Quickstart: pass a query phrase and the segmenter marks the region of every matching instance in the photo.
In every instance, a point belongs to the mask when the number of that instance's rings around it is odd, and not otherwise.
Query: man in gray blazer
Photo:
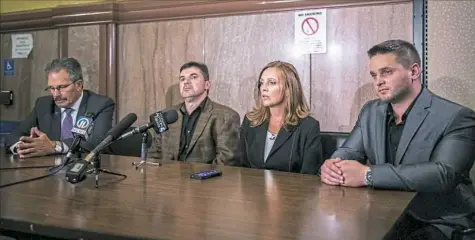
[[[94,118],[94,127],[88,141],[81,143],[80,147],[91,150],[101,141],[106,133],[112,126],[112,120],[115,104],[113,100],[107,97],[83,89],[83,78],[81,65],[75,58],[64,58],[54,60],[46,66],[45,72],[48,80],[48,85],[45,90],[52,94],[38,98],[34,108],[28,116],[7,138],[6,142],[7,146],[14,154],[18,154],[22,158],[26,158],[58,153],[67,153],[73,141],[73,136],[71,130],[77,118],[88,114]]]
[[[379,98],[365,104],[361,111],[355,126],[346,142],[320,167],[321,179],[325,184],[355,187],[366,186],[383,189],[403,190],[418,192],[385,239],[449,239],[453,231],[450,227],[434,223],[438,221],[458,224],[465,227],[474,226],[473,215],[475,211],[475,200],[472,183],[469,177],[469,172],[475,160],[475,114],[472,110],[437,96],[421,86],[421,70],[419,54],[412,44],[401,40],[390,40],[374,46],[368,51],[370,62],[370,73],[374,80],[373,84]]]

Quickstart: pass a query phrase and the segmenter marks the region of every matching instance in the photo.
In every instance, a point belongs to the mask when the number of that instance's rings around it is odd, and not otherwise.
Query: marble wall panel
[[[327,54],[312,54],[311,63],[311,108],[316,118],[320,120],[322,131],[345,132],[350,132],[353,127],[362,106],[369,100],[376,98],[368,68],[368,58],[366,52],[370,47],[383,41],[391,39],[402,39],[412,42],[412,3],[393,4],[357,7],[327,9]]]
[[[203,19],[169,21],[120,25],[118,31],[118,80],[117,84],[118,90],[117,100],[118,114],[118,120],[131,112],[135,112],[138,116],[138,123],[148,121],[149,115],[181,101],[178,90],[178,79],[180,66],[189,61],[203,61],[204,52],[203,47],[205,36],[204,37]]]

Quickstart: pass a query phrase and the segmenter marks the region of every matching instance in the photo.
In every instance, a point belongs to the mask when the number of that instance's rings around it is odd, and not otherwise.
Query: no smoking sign
[[[294,27],[295,31],[295,45],[298,50],[300,54],[322,53],[326,53],[326,9],[320,9],[318,10],[313,10],[299,11],[295,13],[295,23]]]
[[[316,34],[319,28],[319,23],[317,19],[313,17],[309,17],[305,19],[304,19],[301,26],[302,32],[306,35],[310,36]]]

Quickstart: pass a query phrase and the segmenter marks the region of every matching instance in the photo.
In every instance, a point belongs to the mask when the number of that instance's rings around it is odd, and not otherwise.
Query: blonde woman
[[[318,169],[323,162],[320,130],[318,121],[309,115],[309,107],[304,97],[300,80],[294,65],[284,62],[276,61],[268,64],[261,70],[258,81],[258,91],[255,106],[245,117],[241,127],[241,162],[243,166],[254,168],[267,169],[310,174],[316,174]]]

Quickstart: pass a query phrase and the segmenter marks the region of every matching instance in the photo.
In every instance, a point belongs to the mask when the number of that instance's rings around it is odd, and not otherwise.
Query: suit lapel
[[[213,108],[212,103],[210,99],[207,99],[203,109],[202,110],[196,124],[190,144],[187,151],[186,156],[188,156],[199,138],[200,138],[203,133],[205,128],[208,123],[211,116],[211,112]]]
[[[83,97],[78,110],[77,117],[81,116],[85,116],[85,115],[87,108],[87,103],[89,95],[88,91],[87,90],[83,90]]]
[[[295,127],[289,127],[287,130],[282,127],[280,130],[268,156],[268,158],[275,152],[291,137]],[[264,148],[265,147],[261,148],[264,149]]]
[[[173,159],[178,159],[177,155],[178,156],[180,148],[179,149],[180,144],[181,130],[182,126],[183,116],[178,106],[177,110],[178,114],[178,119],[175,123],[168,125],[169,129],[167,132],[168,134],[168,139],[163,140],[168,142],[166,143],[169,144],[169,149],[162,149],[167,152],[171,153]]]
[[[199,138],[200,138],[203,133],[205,128],[208,123],[209,120],[211,116],[212,115],[208,112],[202,112],[199,117],[198,121],[196,124],[195,128],[190,145],[187,151],[187,156],[191,151]]]
[[[61,109],[58,107],[53,103],[53,113],[51,116],[51,136],[47,136],[51,138],[49,139],[56,140],[60,140],[61,138]]]
[[[387,103],[382,103],[378,108],[376,119],[375,118],[376,126],[375,130],[376,132],[376,138],[374,139],[376,148],[375,154],[376,159],[374,160],[376,164],[386,163],[386,130],[387,116],[387,107],[388,107]]]
[[[431,101],[431,96],[427,90],[423,89],[421,94],[415,103],[412,109],[407,117],[403,132],[400,140],[396,154],[395,165],[397,165],[401,162],[402,158],[406,151],[409,144],[417,131],[427,116],[429,112],[426,108],[430,107]]]

